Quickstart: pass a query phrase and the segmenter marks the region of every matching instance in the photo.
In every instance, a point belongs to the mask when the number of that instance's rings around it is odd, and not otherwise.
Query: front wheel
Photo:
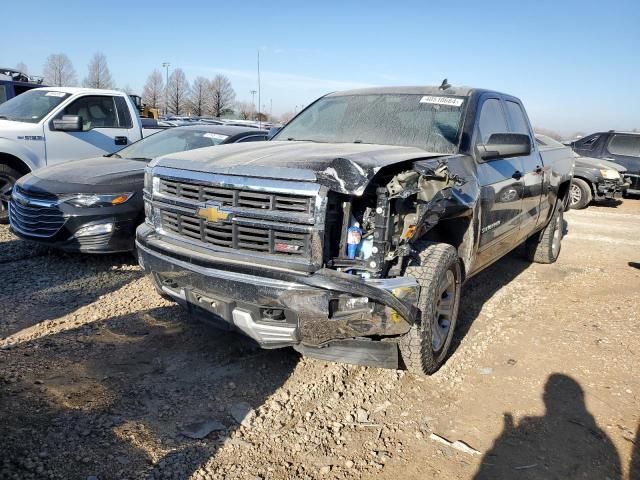
[[[401,357],[407,370],[417,374],[429,375],[438,370],[446,358],[452,339],[457,320],[459,306],[461,285],[461,271],[456,249],[450,245],[441,243],[423,242],[417,245],[418,252],[407,267],[405,275],[416,279],[421,288],[418,302],[419,316],[413,326],[399,341]]]
[[[8,207],[13,187],[17,179],[21,177],[20,173],[9,166],[0,164],[0,224],[7,224],[9,221]]]
[[[590,185],[585,181],[579,178],[573,178],[569,191],[570,209],[582,209],[587,207],[592,200],[593,197]]]

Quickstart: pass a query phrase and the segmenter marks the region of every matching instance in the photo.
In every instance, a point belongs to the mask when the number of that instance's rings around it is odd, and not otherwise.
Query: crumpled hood
[[[578,156],[575,161],[577,167],[579,166],[603,169],[612,169],[622,173],[628,171],[625,167],[617,163],[610,161],[602,159],[594,158],[590,157]]]
[[[446,154],[427,152],[419,148],[370,144],[320,143],[297,141],[272,141],[252,143],[223,145],[167,155],[155,160],[151,165],[210,173],[317,182],[327,186],[331,189],[341,193],[361,195],[373,176],[383,167],[407,161],[437,157]]]
[[[88,159],[70,161],[41,168],[19,180],[18,185],[32,191],[38,191],[56,194],[73,193],[114,193],[132,191],[137,186],[141,190],[143,186],[144,170],[147,164],[146,162],[114,157],[97,157]]]

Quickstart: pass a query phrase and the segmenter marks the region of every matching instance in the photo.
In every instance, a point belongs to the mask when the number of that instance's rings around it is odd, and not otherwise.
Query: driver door
[[[476,267],[479,268],[492,262],[513,248],[516,243],[522,217],[524,183],[522,177],[522,165],[520,157],[495,159],[486,161],[478,158],[478,179],[480,186],[480,235]],[[482,98],[479,115],[474,136],[474,145],[486,144],[492,134],[509,132],[508,125],[502,101],[499,97],[490,95]]]
[[[111,95],[90,95],[78,98],[67,106],[56,118],[60,118],[64,115],[79,115],[82,119],[82,131],[72,132],[57,131],[53,129],[53,121],[49,121],[45,126],[45,131],[47,156],[47,165],[59,162],[100,156],[117,151],[129,143],[129,133],[133,127],[132,120],[125,103],[123,109],[124,98]]]

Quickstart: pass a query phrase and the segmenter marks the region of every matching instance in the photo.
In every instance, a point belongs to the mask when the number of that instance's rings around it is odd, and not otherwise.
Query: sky
[[[33,0],[25,4],[10,2],[4,5],[0,64],[10,68],[23,61],[31,74],[40,74],[49,53],[65,53],[70,57],[80,81],[86,76],[89,60],[96,51],[104,52],[118,87],[130,86],[139,95],[149,73],[166,62],[183,69],[191,82],[196,76],[226,75],[232,83],[239,101],[252,101],[251,90],[257,90],[257,53],[261,61],[261,105],[274,115],[297,110],[330,91],[379,85],[439,85],[445,77],[452,84],[494,89],[517,96],[523,101],[534,125],[568,134],[579,131],[640,128],[640,1],[605,2],[564,0],[528,2],[524,0],[393,1],[251,1],[233,2],[203,1],[89,2],[70,1],[58,2]]]

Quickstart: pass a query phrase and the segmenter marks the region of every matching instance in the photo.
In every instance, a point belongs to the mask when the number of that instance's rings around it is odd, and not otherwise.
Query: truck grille
[[[247,190],[241,190],[225,187],[217,187],[193,184],[181,181],[176,181],[163,178],[160,181],[160,192],[165,195],[185,200],[203,202],[214,201],[226,207],[234,207],[281,212],[304,213],[312,213],[313,205],[310,197],[284,193],[259,192]]]
[[[65,220],[63,214],[57,206],[48,207],[33,205],[23,205],[12,199],[9,206],[9,215],[11,226],[20,233],[36,237],[50,237],[56,234],[64,224]]]
[[[217,247],[282,255],[303,256],[309,255],[311,248],[311,233],[291,232],[263,226],[259,227],[242,225],[237,223],[225,222],[210,224],[201,218],[186,214],[162,210],[160,214],[162,227],[167,231]]]

